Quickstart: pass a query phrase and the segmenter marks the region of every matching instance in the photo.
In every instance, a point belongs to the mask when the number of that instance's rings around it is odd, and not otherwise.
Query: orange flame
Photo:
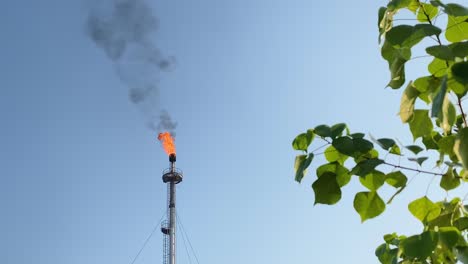
[[[158,138],[158,140],[160,140],[164,149],[167,154],[168,155],[172,154],[176,154],[174,139],[169,132],[162,132],[164,133],[159,133]]]

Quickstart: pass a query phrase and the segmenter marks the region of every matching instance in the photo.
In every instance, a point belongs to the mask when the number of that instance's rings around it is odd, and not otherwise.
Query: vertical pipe
[[[176,264],[176,216],[175,211],[176,197],[176,190],[175,185],[176,185],[174,181],[169,182],[170,186],[169,191],[170,191],[169,204],[170,224],[169,222],[170,236],[170,246],[169,250],[170,254],[169,258],[169,264]],[[171,162],[171,170],[174,174],[175,171],[175,161]]]
[[[170,182],[170,209],[169,207],[170,215],[170,259],[169,264],[174,264],[176,263],[175,259],[176,253],[176,224],[175,203],[175,184],[174,182]]]

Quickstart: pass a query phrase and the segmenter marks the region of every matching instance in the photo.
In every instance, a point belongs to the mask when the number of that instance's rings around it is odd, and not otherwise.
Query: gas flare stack
[[[172,152],[169,156],[170,168],[163,171],[162,181],[167,184],[168,188],[168,219],[164,221],[161,227],[161,231],[164,235],[163,244],[163,264],[176,264],[176,185],[182,181],[183,177],[182,171],[178,170],[175,166],[176,158],[176,154]]]
[[[176,264],[176,185],[182,181],[183,176],[182,172],[175,167],[176,157],[176,151],[174,139],[169,131],[158,134],[158,138],[161,142],[165,152],[169,156],[170,168],[163,171],[163,177],[162,175],[163,182],[167,184],[168,192],[167,207],[168,205],[168,219],[162,223],[161,231],[164,235],[163,246],[163,264]]]

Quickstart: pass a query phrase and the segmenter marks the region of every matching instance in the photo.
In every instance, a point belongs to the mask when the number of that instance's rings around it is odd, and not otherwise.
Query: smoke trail
[[[160,131],[163,130],[165,130],[171,133],[172,136],[175,137],[175,130],[177,126],[177,123],[173,121],[167,111],[163,110],[164,111],[161,111],[159,118],[159,123],[157,128],[156,129]]]
[[[162,71],[169,71],[174,63],[174,58],[162,56],[156,46],[152,37],[157,30],[158,22],[147,3],[143,0],[109,0],[107,1],[94,1],[86,22],[86,30],[88,35],[98,47],[102,49],[114,65],[118,78],[129,88],[129,98],[144,114],[148,120],[148,128],[155,130],[170,130],[173,134],[177,124],[172,121],[167,111],[163,110],[159,115],[159,93],[156,84]]]

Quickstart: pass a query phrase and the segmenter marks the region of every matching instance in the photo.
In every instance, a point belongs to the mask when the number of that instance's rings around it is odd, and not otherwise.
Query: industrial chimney
[[[182,171],[175,168],[176,156],[175,152],[169,155],[170,168],[163,171],[162,181],[167,184],[168,188],[168,219],[162,224],[161,231],[164,235],[163,256],[163,264],[176,264],[176,212],[175,208],[176,204],[176,185],[182,181],[183,176]]]

